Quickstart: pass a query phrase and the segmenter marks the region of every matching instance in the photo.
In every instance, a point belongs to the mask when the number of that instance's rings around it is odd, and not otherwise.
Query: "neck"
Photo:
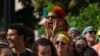
[[[20,54],[24,52],[25,50],[25,46],[23,45],[18,45],[17,47],[13,48],[12,49],[13,52],[17,54]]]
[[[91,47],[96,43],[92,42],[89,41],[87,42],[89,47]]]
[[[58,56],[68,56],[68,53],[59,53]]]

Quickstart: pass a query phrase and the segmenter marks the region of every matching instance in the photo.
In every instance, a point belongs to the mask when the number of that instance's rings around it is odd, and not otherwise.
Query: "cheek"
[[[65,49],[69,49],[69,45],[67,45],[66,44]]]
[[[14,36],[7,36],[8,41],[9,40],[12,40],[16,37]]]
[[[90,35],[89,34],[85,34],[85,38],[88,39],[90,38]]]
[[[67,45],[63,46],[59,45],[54,46],[57,48],[55,49],[62,49],[66,50],[70,47]]]
[[[38,56],[43,56],[41,52],[40,53],[38,49]]]
[[[58,45],[55,45],[56,50],[58,47]]]
[[[12,41],[13,40],[17,40],[17,37],[15,36],[11,36]]]

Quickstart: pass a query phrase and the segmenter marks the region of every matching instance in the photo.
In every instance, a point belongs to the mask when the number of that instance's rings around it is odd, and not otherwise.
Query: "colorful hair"
[[[54,12],[63,19],[65,18],[66,14],[63,9],[59,6],[55,5],[55,7],[53,4],[49,4],[48,7],[44,8],[43,11],[43,16],[45,16],[49,13],[47,12]]]
[[[49,12],[50,12],[54,5],[51,3],[47,6],[48,7],[43,8],[43,16],[46,17],[48,13]]]
[[[71,41],[69,37],[66,32],[60,32],[55,35],[55,39],[60,38],[64,38],[69,45],[70,45]]]

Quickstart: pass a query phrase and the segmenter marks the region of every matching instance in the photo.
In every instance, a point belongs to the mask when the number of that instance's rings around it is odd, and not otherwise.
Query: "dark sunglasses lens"
[[[76,45],[77,48],[81,48],[81,45]]]
[[[94,31],[95,34],[98,32]]]
[[[61,42],[62,45],[65,45],[67,43]]]
[[[96,31],[87,31],[91,34],[93,33],[96,34]]]
[[[67,43],[61,42],[63,41],[59,42],[61,41],[56,41],[55,44],[59,45],[57,44],[65,45]]]
[[[58,18],[58,16],[48,16],[45,18],[49,19],[50,18],[55,19],[53,18]]]

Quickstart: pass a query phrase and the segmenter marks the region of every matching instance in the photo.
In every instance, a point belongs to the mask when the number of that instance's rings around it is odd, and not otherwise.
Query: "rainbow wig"
[[[53,4],[49,4],[46,8],[43,9],[43,16],[46,17],[49,11],[50,12],[55,12],[60,18],[64,19],[66,15],[66,14],[63,9],[59,6],[55,5],[55,7]]]

